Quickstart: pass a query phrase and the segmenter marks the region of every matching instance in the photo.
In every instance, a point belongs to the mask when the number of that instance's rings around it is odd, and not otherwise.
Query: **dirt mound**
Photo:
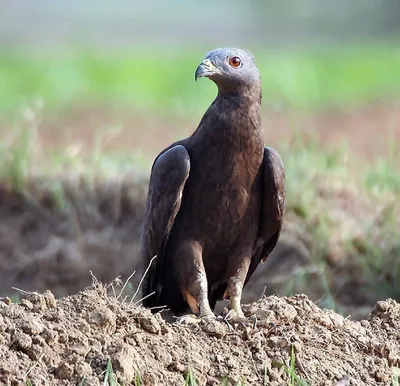
[[[198,385],[234,384],[242,379],[246,385],[283,385],[292,380],[293,384],[324,385],[389,385],[400,365],[400,305],[392,300],[382,301],[377,304],[368,321],[356,322],[346,319],[332,311],[320,309],[305,296],[301,295],[286,298],[266,297],[257,302],[243,307],[253,324],[247,327],[223,321],[212,321],[190,326],[166,323],[160,314],[152,315],[149,310],[122,301],[113,295],[107,295],[107,289],[95,282],[91,287],[72,296],[57,301],[49,291],[43,294],[29,293],[16,305],[3,299],[0,308],[0,384],[18,385],[29,380],[30,384],[72,385],[102,385],[107,377],[116,377],[121,384],[144,385],[184,385],[188,374],[196,379]]]

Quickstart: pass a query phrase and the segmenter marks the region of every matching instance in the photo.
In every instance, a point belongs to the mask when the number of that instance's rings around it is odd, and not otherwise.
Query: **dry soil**
[[[0,304],[0,383],[8,385],[19,385],[28,381],[35,385],[82,385],[101,386],[110,374],[106,367],[111,363],[114,373],[110,376],[123,385],[183,385],[190,371],[198,385],[242,384],[249,385],[397,385],[400,362],[400,305],[393,300],[379,301],[367,321],[350,321],[330,310],[321,310],[303,294],[290,297],[269,296],[243,307],[251,322],[248,326],[233,324],[226,320],[206,321],[190,326],[166,323],[160,313],[153,315],[150,311],[117,298],[121,290],[115,283],[107,289],[96,281],[90,288],[57,301],[49,290],[43,294],[27,293],[19,304],[10,304],[6,298]],[[108,295],[111,289],[116,295]]]

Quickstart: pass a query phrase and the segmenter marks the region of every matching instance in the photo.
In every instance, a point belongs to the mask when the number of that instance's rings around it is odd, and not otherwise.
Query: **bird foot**
[[[187,314],[189,315],[184,315],[176,319],[176,323],[179,325],[192,325],[197,324],[200,322],[200,318],[193,314]]]
[[[201,323],[203,321],[207,321],[214,320],[217,318],[215,314],[211,313],[210,314],[206,314],[200,315],[198,318],[196,315],[192,314],[184,315],[176,319],[176,323],[180,325],[193,325]]]
[[[225,316],[224,319],[230,323],[231,324],[243,324],[247,326],[248,325],[252,323],[244,316],[243,312],[238,312],[231,308]]]

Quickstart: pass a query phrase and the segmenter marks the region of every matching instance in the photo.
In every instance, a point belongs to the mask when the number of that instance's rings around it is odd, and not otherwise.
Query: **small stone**
[[[69,335],[66,333],[60,333],[58,338],[58,342],[61,343],[66,344],[69,340]]]
[[[226,362],[226,367],[227,365],[228,369],[235,369],[233,368],[237,367],[237,361],[236,361],[232,358],[228,358]]]
[[[367,345],[369,342],[370,341],[368,337],[362,336],[358,336],[357,339],[357,341],[364,345]]]
[[[101,386],[101,384],[98,378],[99,377],[93,376],[89,376],[85,378],[84,386]]]
[[[155,347],[153,350],[156,359],[165,365],[165,367],[167,367],[171,364],[172,360],[172,357],[170,353],[166,350],[162,349],[158,347]]]
[[[185,373],[186,371],[186,366],[180,362],[175,362],[177,363],[174,363],[170,366],[168,367],[171,368],[175,371],[182,373]]]
[[[144,363],[140,356],[134,347],[131,346],[124,343],[118,347],[117,347],[116,351],[112,356],[111,360],[112,360],[113,367],[117,373],[119,373],[128,383],[132,382],[135,378],[137,372],[137,368],[144,368]]]
[[[334,313],[331,313],[329,316],[331,320],[334,327],[338,328],[342,328],[344,325],[344,319],[342,315]]]
[[[205,321],[200,325],[203,331],[207,333],[208,335],[220,338],[224,337],[227,333],[227,326],[219,321],[211,319],[212,320]]]
[[[33,309],[33,305],[32,302],[31,302],[27,299],[23,299],[20,301],[20,305],[25,307],[26,309],[31,310]]]
[[[43,295],[45,302],[48,308],[55,308],[57,304],[56,300],[53,294],[48,290],[47,289]]]
[[[376,305],[376,309],[380,312],[386,312],[390,308],[390,304],[386,301],[378,301]]]
[[[291,305],[286,303],[278,303],[274,309],[274,310],[276,314],[276,318],[279,320],[283,320],[287,322],[291,321],[297,316],[297,312],[295,308]]]
[[[89,352],[91,348],[85,340],[80,340],[71,345],[70,346],[69,348],[71,352],[79,355],[85,357]]]
[[[272,311],[273,310],[260,308],[256,310],[252,315],[254,315],[259,319],[270,322],[275,322],[276,320],[275,313]]]
[[[116,318],[114,313],[110,309],[106,308],[97,309],[90,313],[88,320],[89,324],[95,326],[103,331],[108,334],[114,333],[116,329]]]
[[[318,315],[317,315],[315,320],[320,324],[330,329],[333,327],[333,322],[332,320],[327,314],[323,313]]]
[[[86,362],[80,362],[75,365],[75,373],[78,378],[81,379],[84,377],[86,378],[92,375],[92,369],[90,365]]]
[[[17,350],[21,350],[24,351],[30,348],[32,344],[32,340],[30,336],[26,334],[21,332],[18,332],[14,335],[13,340],[13,345]]]
[[[30,335],[38,335],[42,333],[44,329],[44,325],[42,323],[35,319],[31,318],[23,320],[22,319],[20,326],[22,330],[26,333]]]
[[[139,318],[139,321],[141,328],[147,332],[154,334],[157,334],[161,332],[161,328],[160,324],[157,319],[151,316],[147,317]]]
[[[43,311],[47,309],[46,301],[44,296],[36,292],[33,292],[29,294],[27,298],[32,303],[34,311],[39,312]]]
[[[54,330],[49,329],[45,329],[42,335],[46,342],[49,346],[53,346],[57,341],[58,336],[58,332]]]
[[[56,374],[59,379],[71,379],[73,375],[74,371],[74,369],[72,365],[66,362],[62,362],[59,366],[56,371]]]

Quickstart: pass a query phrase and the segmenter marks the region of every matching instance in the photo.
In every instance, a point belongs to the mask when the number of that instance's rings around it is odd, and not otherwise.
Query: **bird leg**
[[[186,245],[186,256],[185,265],[180,272],[182,272],[181,283],[181,291],[183,296],[193,313],[199,313],[199,319],[194,315],[188,315],[180,318],[183,322],[192,324],[195,318],[197,324],[200,320],[207,319],[214,319],[215,315],[211,309],[208,299],[208,284],[205,270],[202,258],[202,251],[200,246],[196,243]]]
[[[211,319],[215,318],[215,315],[211,309],[208,299],[208,290],[207,279],[204,271],[199,273],[200,288],[198,300],[199,300],[200,318],[207,319]]]
[[[197,275],[197,279],[193,282],[187,290],[182,291],[185,299],[193,313],[199,313],[199,318],[194,315],[185,315],[179,318],[178,321],[179,324],[196,324],[203,320],[207,320],[214,319],[215,315],[211,309],[208,299],[207,279],[205,273],[206,272],[199,271]],[[193,293],[197,294],[197,296],[192,296]]]
[[[240,304],[241,300],[243,287],[250,263],[250,259],[245,259],[241,261],[241,262],[239,267],[234,275],[230,276],[227,283],[228,287],[227,290],[229,294],[230,303],[229,306],[234,313],[230,319],[232,319],[235,321],[241,322],[246,320]]]
[[[235,312],[237,316],[242,317],[244,316],[241,306],[240,302],[241,300],[242,292],[241,283],[236,281],[236,283],[233,279],[229,286],[230,288],[230,308]]]

